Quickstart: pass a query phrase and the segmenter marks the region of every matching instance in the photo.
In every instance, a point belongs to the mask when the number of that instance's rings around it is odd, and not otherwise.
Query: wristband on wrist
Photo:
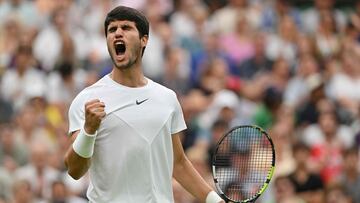
[[[223,199],[214,191],[210,191],[212,192],[209,192],[206,198],[206,203],[218,203],[222,201]]]
[[[72,145],[75,152],[80,156],[84,158],[90,158],[93,154],[95,141],[97,133],[96,131],[94,134],[89,134],[83,129],[81,129],[75,140]]]

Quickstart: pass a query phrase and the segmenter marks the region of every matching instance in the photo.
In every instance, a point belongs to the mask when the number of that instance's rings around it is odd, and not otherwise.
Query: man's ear
[[[143,35],[145,36],[141,37],[141,44],[143,48],[144,46],[144,49],[147,45],[148,39],[149,38],[148,35]]]

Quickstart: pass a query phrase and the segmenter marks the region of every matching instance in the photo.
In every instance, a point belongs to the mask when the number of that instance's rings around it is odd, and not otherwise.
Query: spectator
[[[146,51],[144,54],[143,59],[146,65],[148,66],[144,67],[144,71],[151,79],[156,79],[163,76],[164,72],[162,68],[165,64],[165,54],[167,47],[168,49],[168,44],[164,43],[167,41],[162,37],[166,37],[166,32],[170,31],[171,34],[171,30],[168,24],[164,23],[164,18],[159,11],[159,6],[150,6],[146,10],[150,25],[149,42],[146,47]],[[169,42],[170,44],[173,42]]]
[[[1,92],[3,97],[8,101],[13,103],[16,110],[21,109],[27,102],[31,97],[39,96],[43,96],[46,87],[44,81],[44,74],[38,70],[33,66],[34,64],[31,48],[27,45],[23,46],[22,45],[18,47],[15,57],[15,67],[6,70],[2,78],[1,85]]]
[[[6,203],[9,202],[12,198],[12,189],[14,181],[13,177],[11,172],[10,172],[6,169],[4,167],[0,167],[0,202],[4,201],[2,202]]]
[[[184,136],[182,140],[184,150],[193,146],[195,142],[199,139],[206,138],[204,139],[208,140],[208,136],[207,132],[203,132],[207,130],[200,127],[199,118],[202,112],[204,112],[208,105],[209,101],[209,100],[204,94],[204,93],[199,90],[195,89],[192,89],[187,95],[182,97],[181,103],[183,108],[185,122],[187,123],[188,127],[184,132]]]
[[[358,88],[354,88],[360,84],[360,72],[356,65],[358,62],[357,56],[359,55],[354,52],[344,52],[341,59],[342,65],[338,70],[335,70],[332,76],[330,76],[328,87],[329,97],[339,104],[339,107],[344,111],[348,113],[347,116],[351,118],[355,117],[358,113],[360,97],[360,92]]]
[[[17,19],[14,17],[8,16],[0,26],[0,67],[3,71],[7,67],[12,65],[12,58],[15,54],[20,43],[20,38],[21,34],[25,32],[21,27],[22,22]]]
[[[344,172],[343,176],[341,180],[341,185],[345,186],[344,187],[344,192],[350,196],[352,198],[353,202],[360,202],[360,194],[359,192],[360,188],[360,184],[359,163],[359,150],[356,148],[352,148],[347,150],[346,150],[344,154]]]
[[[290,174],[290,179],[294,184],[296,193],[303,198],[306,202],[313,203],[322,203],[324,200],[324,191],[325,187],[323,182],[319,174],[312,172],[310,166],[312,165],[310,157],[310,148],[303,144],[304,143],[299,142],[293,146],[293,154],[296,161],[296,168],[294,172]]]
[[[340,43],[335,20],[331,13],[327,12],[321,12],[319,18],[319,24],[315,34],[315,42],[317,50],[322,58],[326,58],[331,57],[338,55],[338,54],[340,50]]]
[[[48,166],[48,156],[51,150],[44,144],[40,142],[32,144],[30,154],[31,152],[31,160],[28,164],[24,166],[19,168],[15,173],[16,180],[26,180],[31,186],[31,190],[35,197],[39,201],[43,201],[47,199],[51,196],[51,186],[54,181],[59,177],[59,171],[58,171]]]
[[[307,80],[308,84],[307,85],[309,89],[309,96],[307,100],[305,100],[304,104],[300,104],[299,108],[296,111],[297,122],[297,126],[301,128],[306,126],[310,124],[315,124],[318,120],[318,116],[320,109],[320,104],[324,104],[325,102],[331,109],[333,105],[332,102],[327,99],[325,93],[324,82],[323,82],[321,77],[317,77],[320,75],[314,75]]]
[[[282,58],[278,58],[274,63],[272,67],[270,72],[267,74],[268,80],[268,81],[267,85],[275,88],[281,92],[282,93],[284,92],[290,78],[291,69],[290,65],[286,59]]]
[[[188,69],[184,63],[183,62],[185,57],[185,52],[183,49],[179,48],[172,48],[166,53],[166,58],[163,76],[158,79],[159,83],[171,88],[172,89],[179,95],[185,95],[188,91],[190,87],[187,76],[182,76],[180,72],[184,69]]]
[[[266,89],[264,93],[263,104],[260,105],[256,111],[254,115],[253,121],[255,125],[257,125],[264,129],[269,129],[274,123],[276,119],[276,115],[278,110],[279,110],[282,103],[282,93],[277,89],[273,87],[269,87],[271,88]]]
[[[201,75],[209,61],[214,59],[215,58],[222,58],[226,63],[229,68],[231,73],[237,72],[235,62],[231,60],[230,56],[226,53],[221,50],[220,40],[220,36],[215,33],[211,33],[205,36],[204,35],[203,44],[203,49],[198,52],[191,55],[191,67],[190,78],[193,86],[197,86],[199,84]]]
[[[32,191],[32,187],[28,180],[20,180],[15,182],[13,188],[12,192],[13,196],[13,202],[16,203],[30,203],[34,201],[35,201],[34,195],[33,195]]]
[[[18,167],[25,165],[28,161],[28,153],[26,144],[21,142],[17,138],[14,133],[14,128],[12,124],[6,123],[0,127],[0,162],[2,166],[10,172],[12,172]]]
[[[327,188],[326,193],[326,198],[325,202],[328,203],[352,203],[352,202],[351,198],[347,195],[344,189],[341,185],[335,185]]]
[[[290,66],[294,66],[296,60],[295,58],[297,54],[296,45],[296,41],[299,33],[294,21],[290,16],[283,16],[279,22],[279,25],[275,33],[268,36],[266,48],[266,55],[270,60],[274,61],[280,58],[284,59],[288,62]]]
[[[265,73],[270,71],[272,66],[272,61],[266,56],[265,52],[265,48],[267,43],[267,39],[265,34],[263,33],[257,33],[255,37],[254,38],[254,56],[253,56],[239,64],[238,70],[235,72],[244,80],[250,80],[254,79],[257,74],[260,74]]]
[[[55,68],[56,72],[52,72],[48,77],[48,90],[46,96],[47,100],[51,103],[60,103],[64,102],[66,104],[70,104],[72,100],[85,86],[86,72],[80,69],[76,69],[71,61],[62,61],[57,64]]]
[[[279,21],[281,21],[281,18],[285,16],[291,16],[291,17],[295,23],[297,28],[301,30],[302,25],[301,24],[301,13],[295,8],[291,5],[291,2],[284,0],[275,0],[274,5],[265,9],[264,10],[262,17],[261,29],[266,32],[271,33],[276,32],[276,29],[279,25]]]
[[[343,163],[342,152],[343,150],[348,149],[353,146],[354,140],[354,134],[350,128],[339,124],[335,112],[321,112],[319,116],[318,124],[312,125],[304,129],[304,133],[302,136],[302,140],[311,148],[312,152],[312,158],[315,160],[314,165],[317,169],[316,170],[321,174],[323,181],[327,184],[336,183],[339,181],[342,170],[342,161]]]
[[[289,81],[284,93],[284,103],[289,106],[295,108],[295,109],[301,105],[303,105],[308,99],[310,94],[310,90],[314,82],[311,80],[320,80],[321,77],[318,73],[319,69],[319,65],[315,59],[312,55],[304,55],[299,59],[299,63],[297,68],[296,73]]]
[[[321,145],[325,144],[329,142],[336,142],[332,144],[334,144],[342,149],[346,149],[351,148],[354,143],[354,133],[352,129],[345,125],[340,124],[337,116],[333,109],[329,111],[320,111],[318,119],[318,123],[311,125],[304,129],[304,133],[302,138],[307,145],[311,147],[317,145]]]
[[[238,15],[246,16],[248,21],[249,20],[253,19],[255,21],[254,24],[250,25],[252,27],[256,27],[256,19],[260,19],[260,15],[258,12],[254,12],[254,10],[251,5],[251,1],[245,0],[230,0],[227,5],[214,12],[210,19],[211,23],[211,26],[215,32],[222,34],[227,34],[233,32],[236,30],[237,18]]]
[[[223,42],[221,47],[223,51],[229,55],[231,60],[235,62],[234,63],[238,65],[245,61],[246,60],[254,56],[253,32],[252,31],[251,27],[249,26],[247,18],[245,14],[239,13],[236,18],[235,30],[234,31],[224,35],[219,39]]]
[[[71,195],[68,190],[65,184],[61,181],[54,181],[51,186],[51,197],[49,202],[52,203],[64,203],[62,202],[71,203],[84,203],[88,202],[84,199]]]
[[[302,20],[304,27],[304,31],[311,34],[315,34],[316,32],[316,28],[318,27],[320,19],[320,14],[324,12],[327,12],[332,14],[335,18],[335,24],[337,29],[341,31],[344,27],[346,25],[347,19],[345,15],[341,10],[334,8],[335,0],[314,0],[314,6],[313,6],[308,9],[303,13]]]
[[[305,201],[298,196],[295,191],[295,187],[289,177],[285,176],[279,176],[274,180],[275,190],[275,201],[273,202],[280,203],[289,203],[287,202],[296,203],[304,203]]]
[[[2,20],[6,19],[6,16],[14,15],[17,18],[22,22],[24,23],[24,25],[34,29],[41,25],[41,21],[43,20],[38,14],[37,10],[33,3],[29,2],[25,0],[9,0],[0,4],[0,25],[3,24]]]
[[[74,38],[78,36],[78,30],[70,30],[68,11],[63,8],[56,8],[52,14],[51,19],[51,25],[46,27],[42,30],[39,33],[34,40],[34,44],[33,49],[35,57],[39,60],[42,66],[45,71],[49,72],[53,70],[57,61],[62,59],[63,60],[74,60],[74,56],[83,61],[85,53],[81,53],[81,50],[87,50],[87,43],[77,42]],[[43,48],[45,45],[47,48],[45,51]]]
[[[271,136],[273,140],[275,148],[276,158],[276,170],[273,178],[276,178],[278,176],[282,176],[287,175],[294,171],[296,167],[296,162],[295,160],[296,156],[294,156],[292,151],[293,145],[292,147],[293,137],[293,131],[292,127],[289,123],[289,122],[284,119],[283,121],[278,121],[270,128],[269,133]]]
[[[34,107],[29,104],[21,109],[16,116],[15,120],[16,120],[14,131],[15,136],[21,143],[26,145],[28,150],[32,143],[41,142],[46,144],[49,148],[53,149],[57,149],[56,141],[53,140],[48,132],[44,126],[42,125],[43,121],[41,115],[37,114],[37,113]]]

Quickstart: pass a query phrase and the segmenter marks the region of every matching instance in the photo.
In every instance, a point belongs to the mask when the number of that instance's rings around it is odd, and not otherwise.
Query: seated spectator
[[[312,55],[304,55],[299,59],[299,63],[297,67],[295,75],[290,79],[284,93],[284,100],[285,104],[296,109],[301,105],[302,105],[308,100],[310,93],[311,88],[313,87],[313,83],[321,82],[321,75],[318,74],[319,69],[319,65],[315,59]],[[311,81],[313,80],[319,80],[317,81]]]
[[[70,203],[84,203],[88,202],[86,200],[72,195],[69,191],[65,184],[61,181],[54,181],[51,186],[51,195],[50,202],[55,203],[59,203],[63,202]]]
[[[311,78],[306,82],[310,82],[308,83],[309,91],[309,96],[302,105],[301,102],[296,112],[296,123],[297,127],[301,127],[299,128],[305,127],[311,124],[315,124],[318,120],[318,115],[320,111],[321,105],[319,104],[326,104],[326,106],[333,106],[333,103],[326,98],[325,91],[325,87],[323,82],[321,78],[320,78],[316,76]]]
[[[284,59],[288,62],[291,67],[295,65],[297,53],[296,45],[296,41],[299,34],[298,30],[293,19],[289,16],[283,16],[279,22],[279,24],[275,33],[269,35],[267,40],[266,51],[266,55],[270,60],[274,61],[280,58]]]
[[[352,203],[351,197],[348,195],[344,189],[344,187],[340,185],[331,185],[333,186],[329,186],[326,190],[325,203]]]
[[[305,201],[296,194],[295,186],[288,176],[279,176],[274,180],[275,194],[275,198],[274,203],[287,203],[291,202],[292,203],[305,203]]]
[[[32,190],[33,189],[29,181],[27,180],[19,180],[15,182],[12,189],[12,201],[15,203],[25,203],[32,202],[36,201],[36,199]]]
[[[6,19],[6,16],[13,15],[17,18],[22,22],[24,23],[24,26],[26,26],[30,28],[36,28],[41,25],[41,21],[45,20],[43,19],[42,19],[33,3],[25,0],[9,0],[2,3],[0,3],[0,25],[3,24],[3,20]]]
[[[264,95],[263,99],[264,103],[260,105],[255,113],[253,118],[253,122],[254,124],[259,126],[264,129],[268,129],[274,124],[276,117],[277,112],[279,109],[281,105],[282,101],[282,93],[278,90],[275,88],[271,87],[266,89]]]
[[[343,149],[348,149],[352,147],[354,143],[355,134],[351,128],[345,125],[340,124],[336,114],[333,110],[331,111],[321,111],[318,118],[318,123],[311,125],[304,129],[303,134],[301,138],[308,146],[312,147],[318,145],[325,145],[323,144],[334,142],[335,146],[339,147]]]
[[[346,51],[342,53],[341,61],[341,65],[338,69],[333,71],[332,75],[329,76],[329,81],[327,85],[329,97],[335,101],[339,106],[339,110],[346,114],[346,115],[350,121],[358,114],[360,98],[360,88],[353,88],[360,86],[360,72],[357,66],[359,59],[358,60],[359,54],[353,51]]]
[[[341,30],[345,27],[347,20],[346,16],[345,15],[341,10],[337,9],[334,7],[335,3],[335,0],[314,0],[314,6],[309,7],[303,14],[302,18],[302,22],[304,27],[304,29],[307,33],[314,34],[316,33],[316,28],[318,27],[320,19],[320,13],[323,12],[328,12],[335,17],[335,21],[336,29]]]
[[[314,33],[314,38],[317,51],[318,52],[320,57],[325,58],[327,58],[335,56],[340,52],[340,40],[338,34],[339,33],[336,27],[336,23],[334,17],[332,13],[326,12],[321,12],[319,18],[319,24],[315,34]]]
[[[24,106],[31,97],[38,96],[43,96],[46,87],[45,80],[45,75],[40,71],[34,67],[34,61],[31,49],[32,48],[26,45],[24,46],[19,46],[16,53],[15,58],[15,66],[5,71],[2,77],[1,84],[1,93],[4,99],[13,103],[16,110],[18,110]]]
[[[86,55],[86,51],[88,51],[88,45],[85,40],[85,36],[81,35],[80,30],[73,28],[72,30],[70,27],[68,11],[63,8],[56,8],[52,14],[51,19],[51,24],[40,31],[36,36],[33,43],[33,51],[36,58],[41,64],[42,68],[47,72],[54,70],[56,62],[60,60],[74,60],[74,58],[82,61]],[[43,47],[48,47],[44,50]]]
[[[20,39],[21,35],[25,32],[23,28],[22,30],[21,23],[23,23],[14,17],[10,16],[7,16],[4,21],[3,24],[0,24],[0,69],[4,69],[12,65],[12,59],[15,54],[16,53],[20,43]]]
[[[229,68],[230,73],[235,75],[238,71],[237,72],[237,67],[235,63],[230,57],[229,55],[221,50],[221,46],[219,34],[211,33],[209,34],[204,36],[203,41],[203,49],[195,53],[192,53],[191,58],[191,63],[190,76],[192,87],[194,87],[199,84],[200,78],[202,73],[206,67],[209,62],[210,61],[214,58],[222,58],[226,63]]]
[[[247,17],[243,14],[239,13],[237,17],[236,26],[234,32],[231,32],[227,34],[221,36],[220,39],[222,41],[221,45],[221,49],[230,56],[231,60],[236,64],[240,64],[246,60],[254,56],[254,51],[253,32],[251,28],[248,23]]]
[[[237,18],[238,14],[249,17],[250,15],[251,10],[251,6],[250,1],[246,0],[230,0],[225,6],[215,11],[211,17],[210,18],[211,23],[211,27],[213,27],[214,31],[223,35],[224,34],[232,33],[236,30]]]
[[[312,158],[314,159],[314,166],[316,171],[320,173],[323,180],[326,184],[330,184],[339,182],[342,171],[342,165],[343,161],[342,152],[343,150],[351,148],[354,143],[355,138],[354,133],[349,127],[339,124],[335,113],[330,111],[331,112],[321,112],[318,119],[318,123],[311,125],[304,129],[302,136],[300,139],[306,143],[311,149]]]
[[[292,151],[293,145],[292,147],[293,137],[293,130],[290,119],[288,118],[289,119],[284,119],[280,121],[276,121],[276,122],[269,130],[269,134],[272,138],[274,143],[276,158],[276,169],[274,173],[274,179],[278,176],[282,176],[287,175],[294,171],[297,166],[296,165],[296,161]]]
[[[360,183],[359,162],[359,152],[358,148],[354,147],[354,148],[349,149],[344,152],[344,164],[343,166],[344,168],[340,183],[344,188],[344,192],[350,196],[352,198],[353,202],[360,202]]]
[[[257,33],[254,39],[254,56],[251,57],[242,62],[238,67],[235,74],[240,76],[241,79],[246,80],[252,80],[257,74],[261,74],[265,72],[269,72],[271,69],[272,65],[272,61],[266,56],[265,51],[265,47],[267,43],[267,39],[265,34],[263,33]]]
[[[291,16],[295,23],[297,28],[301,30],[301,13],[295,8],[291,5],[291,1],[283,0],[275,0],[274,5],[265,9],[264,9],[262,17],[261,28],[264,32],[271,33],[276,32],[276,29],[279,25],[279,23],[282,17],[286,15]]]
[[[18,167],[24,166],[28,161],[28,151],[26,143],[21,142],[16,136],[14,132],[14,128],[13,124],[5,123],[7,124],[3,124],[0,128],[0,164],[6,169],[10,172],[12,172]]]
[[[59,61],[55,67],[55,71],[49,74],[47,83],[48,87],[46,94],[46,98],[48,102],[56,104],[62,103],[66,104],[70,104],[72,100],[85,86],[85,81],[87,72],[85,72],[81,69],[76,68],[74,63],[70,61]]]
[[[310,148],[303,144],[304,143],[298,142],[293,147],[293,155],[296,162],[296,166],[295,171],[290,174],[290,180],[294,183],[296,193],[301,197],[307,202],[312,203],[322,203],[324,200],[324,190],[325,186],[319,174],[312,172],[310,167],[312,163],[310,157]]]
[[[190,87],[187,75],[181,74],[181,71],[189,68],[183,62],[186,56],[185,55],[185,50],[184,50],[180,48],[172,48],[166,53],[166,57],[164,71],[162,77],[158,78],[157,79],[158,82],[170,88],[175,91],[178,95],[182,95],[186,94],[189,90]]]
[[[30,153],[31,157],[30,162],[26,165],[17,169],[15,173],[15,180],[26,180],[30,185],[32,193],[38,201],[43,201],[51,197],[51,186],[54,181],[56,181],[60,174],[59,171],[49,167],[48,158],[50,152],[51,152],[49,148],[44,144],[40,142],[32,144]]]
[[[2,167],[0,167],[0,202],[7,203],[8,201],[9,203],[13,196],[12,193],[12,188],[14,183],[14,179],[11,172],[9,172],[6,168]]]

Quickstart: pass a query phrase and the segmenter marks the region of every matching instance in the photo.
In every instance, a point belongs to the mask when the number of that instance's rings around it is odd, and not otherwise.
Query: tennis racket
[[[233,203],[247,203],[254,202],[266,189],[273,175],[275,164],[275,152],[272,140],[268,134],[258,126],[245,125],[247,126],[239,126],[232,129],[223,136],[218,143],[213,155],[212,164],[212,168],[213,176],[216,188],[219,194],[226,202]]]

